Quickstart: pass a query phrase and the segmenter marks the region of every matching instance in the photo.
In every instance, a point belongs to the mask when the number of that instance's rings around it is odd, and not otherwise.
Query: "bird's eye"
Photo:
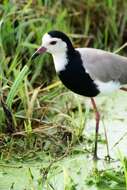
[[[50,44],[52,45],[54,45],[58,42],[56,41],[51,41]]]

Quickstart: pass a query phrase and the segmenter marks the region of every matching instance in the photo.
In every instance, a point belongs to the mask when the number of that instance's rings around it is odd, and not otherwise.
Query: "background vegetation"
[[[41,159],[40,151],[44,152],[54,158],[60,158],[72,153],[72,146],[84,141],[83,132],[85,127],[85,123],[88,115],[88,110],[84,107],[83,103],[65,88],[61,84],[56,76],[52,58],[48,55],[41,56],[33,61],[30,60],[31,56],[35,50],[41,43],[41,38],[45,32],[55,29],[63,31],[69,35],[75,47],[93,47],[111,51],[115,51],[127,41],[127,0],[80,0],[76,1],[70,0],[40,0],[18,1],[14,0],[10,1],[4,0],[0,2],[0,89],[0,98],[1,102],[0,113],[0,148],[1,160],[11,161],[14,160],[22,161],[34,158]],[[126,56],[127,48],[125,47],[120,53]]]

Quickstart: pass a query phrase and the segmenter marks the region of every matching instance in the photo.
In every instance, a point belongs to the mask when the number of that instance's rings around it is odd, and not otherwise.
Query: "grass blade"
[[[9,107],[10,109],[12,105],[12,103],[14,98],[17,93],[17,91],[21,83],[26,75],[26,74],[28,71],[28,66],[25,65],[17,77],[12,86],[7,98],[6,103]]]

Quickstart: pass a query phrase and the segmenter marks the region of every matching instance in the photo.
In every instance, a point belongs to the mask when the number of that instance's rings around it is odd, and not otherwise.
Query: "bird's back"
[[[127,58],[123,56],[121,56],[117,54],[108,52],[103,50],[91,48],[77,48],[76,50],[80,52],[84,67],[85,67],[86,71],[88,71],[88,72],[92,78],[92,79],[99,80],[105,82],[112,81],[118,81],[122,84],[127,84]]]

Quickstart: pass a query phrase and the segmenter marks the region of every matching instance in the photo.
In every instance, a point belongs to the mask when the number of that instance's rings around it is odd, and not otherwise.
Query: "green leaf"
[[[12,86],[9,93],[7,98],[6,103],[9,107],[10,108],[11,108],[13,100],[18,91],[18,89],[21,83],[25,77],[28,71],[28,66],[25,65],[17,77]]]

